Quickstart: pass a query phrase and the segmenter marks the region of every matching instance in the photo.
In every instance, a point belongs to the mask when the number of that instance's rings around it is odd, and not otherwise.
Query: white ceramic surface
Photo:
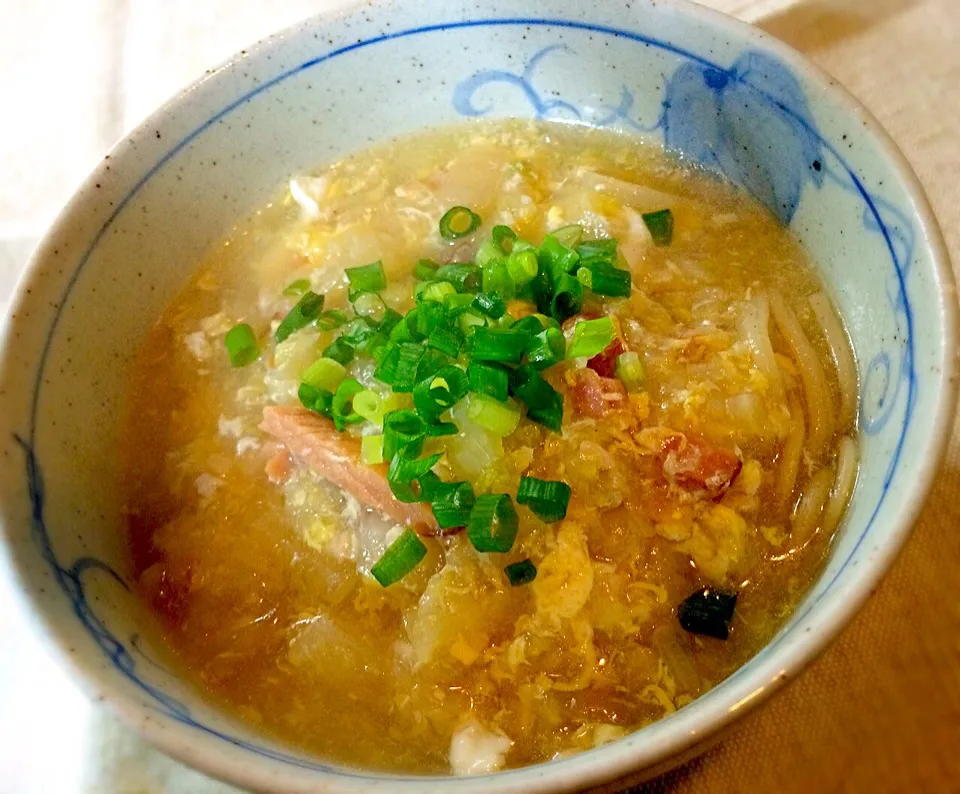
[[[690,749],[771,693],[825,645],[860,605],[902,544],[929,484],[949,430],[955,398],[955,295],[943,244],[918,184],[894,147],[867,114],[800,57],[749,28],[694,6],[671,2],[604,0],[591,5],[548,0],[535,8],[516,0],[471,3],[396,1],[362,6],[342,17],[313,20],[246,51],[159,111],[114,150],[69,204],[37,253],[17,292],[5,331],[0,390],[0,492],[5,556],[27,605],[42,620],[55,648],[79,672],[88,689],[171,754],[212,773],[251,787],[287,791],[561,791],[660,765]],[[811,250],[848,323],[862,374],[863,469],[854,499],[826,570],[786,627],[754,660],[694,704],[619,742],[569,759],[489,777],[431,782],[341,770],[266,740],[215,711],[155,661],[160,653],[138,638],[147,617],[127,588],[115,450],[123,382],[137,341],[205,251],[236,220],[272,195],[288,175],[392,135],[468,115],[540,116],[614,127],[661,140],[739,180],[765,200]]]

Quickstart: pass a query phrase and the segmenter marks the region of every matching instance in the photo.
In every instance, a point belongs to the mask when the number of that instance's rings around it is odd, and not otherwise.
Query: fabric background
[[[865,608],[841,637],[784,692],[740,723],[722,743],[702,757],[634,791],[646,794],[726,794],[736,792],[877,792],[960,792],[960,434],[954,431],[948,456],[927,506],[906,549]],[[84,175],[115,139],[175,90],[245,44],[340,0],[0,0],[0,109],[0,301],[4,301],[36,238]],[[754,23],[802,51],[834,75],[870,108],[906,153],[928,191],[955,262],[960,262],[960,0],[703,0],[709,5]],[[0,581],[0,794],[227,794],[236,790],[186,769],[143,744],[108,713],[88,703],[45,655]],[[623,785],[603,788],[604,792],[625,791]]]

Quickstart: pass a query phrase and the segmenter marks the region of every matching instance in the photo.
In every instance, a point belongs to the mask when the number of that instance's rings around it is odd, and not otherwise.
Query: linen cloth
[[[788,688],[740,723],[721,744],[700,758],[640,788],[604,787],[603,792],[632,791],[639,794],[828,793],[960,792],[960,432],[954,430],[947,458],[926,508],[904,552],[862,612],[836,642]],[[35,239],[84,175],[114,141],[164,99],[211,66],[252,41],[340,0],[0,0],[0,104],[5,122],[0,129],[0,302],[5,301]],[[919,174],[943,228],[953,260],[960,264],[960,0],[703,0],[706,4],[752,22],[807,54],[859,97],[894,137]],[[235,794],[237,790],[185,768],[146,745],[105,711],[88,703],[46,655],[0,581],[0,794]]]

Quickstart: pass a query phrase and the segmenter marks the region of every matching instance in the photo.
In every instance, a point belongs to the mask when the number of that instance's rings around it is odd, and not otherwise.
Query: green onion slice
[[[509,329],[477,327],[471,339],[470,353],[473,360],[502,362],[518,364],[530,339],[530,333]]]
[[[382,262],[378,261],[364,266],[344,269],[350,286],[349,294],[351,300],[361,293],[382,291],[387,285],[387,281]]]
[[[550,315],[559,322],[563,321],[579,312],[583,303],[583,288],[581,284],[575,277],[566,273],[562,273],[553,279],[552,293],[548,306]]]
[[[355,351],[352,345],[341,335],[323,350],[323,356],[341,364],[345,366],[351,362],[355,356]]]
[[[568,248],[575,249],[581,241],[584,233],[583,227],[576,224],[572,224],[554,230],[551,234],[557,241]]]
[[[607,348],[613,341],[616,334],[612,319],[608,317],[603,317],[598,319],[578,322],[575,327],[572,340],[567,351],[567,358],[593,357]]]
[[[507,271],[517,288],[523,287],[537,277],[539,265],[536,253],[533,249],[513,250],[506,262]]]
[[[463,334],[455,327],[439,327],[432,332],[427,340],[427,348],[435,350],[453,359],[457,358],[464,340]]]
[[[232,367],[244,367],[254,362],[259,356],[259,346],[254,332],[250,324],[242,323],[233,327],[226,333],[224,341],[231,363]]]
[[[402,502],[409,503],[423,501],[419,479],[428,472],[442,457],[442,453],[437,453],[424,458],[417,458],[409,457],[407,450],[402,450],[392,458],[387,475],[388,484],[395,498]]]
[[[405,342],[388,347],[374,374],[377,379],[390,386],[398,393],[411,392],[417,380],[417,369],[425,350],[419,343]]]
[[[439,266],[437,263],[429,259],[419,259],[415,267],[414,272],[415,278],[420,281],[428,281],[433,280],[436,276],[436,272]]]
[[[305,278],[301,278],[292,282],[283,290],[282,295],[289,297],[301,297],[306,291],[310,289],[311,283],[309,279]]]
[[[383,587],[387,587],[400,580],[414,569],[422,560],[426,556],[427,548],[415,532],[408,528],[387,549],[383,555],[371,568],[371,573],[374,577]]]
[[[478,552],[508,552],[512,547],[517,533],[518,523],[518,515],[508,494],[486,494],[477,498],[467,524],[467,537]]]
[[[387,412],[383,418],[384,442],[384,456],[385,460],[391,460],[401,451],[408,452],[413,455],[419,454],[422,447],[423,441],[427,434],[423,420],[415,411],[404,409]]]
[[[561,520],[566,517],[571,491],[570,486],[561,481],[549,481],[531,477],[521,477],[520,483],[517,494],[517,503],[528,506],[544,523],[550,523]]]
[[[316,324],[319,329],[327,331],[335,329],[347,323],[348,319],[347,315],[341,310],[334,309],[321,312],[317,319]]]
[[[443,215],[439,223],[439,232],[444,239],[451,240],[459,238],[476,230],[481,224],[481,217],[468,208],[461,206],[453,206]]]
[[[457,294],[457,289],[452,283],[445,281],[434,281],[425,283],[419,293],[419,300],[424,301],[431,301],[444,304],[446,297]]]
[[[445,483],[441,481],[432,485],[427,479],[431,472],[420,479],[421,491],[430,502],[433,514],[439,526],[443,529],[466,526],[475,502],[475,495],[472,486],[467,482]]]
[[[593,264],[589,266],[580,267],[577,272],[577,279],[586,287],[592,290],[595,294],[613,297],[627,297],[631,294],[632,284],[632,277],[629,271],[600,264]]]
[[[346,376],[346,371],[344,366],[332,358],[326,357],[317,360],[303,371],[300,376],[302,382],[315,388],[333,393]]]
[[[371,292],[366,292],[358,294],[353,302],[353,307],[355,312],[359,317],[366,318],[375,322],[378,324],[385,315],[387,308],[386,304],[383,299],[379,294]]]
[[[633,351],[628,351],[620,354],[617,358],[615,373],[618,378],[624,385],[627,391],[631,393],[642,391],[645,386],[645,369],[642,361],[637,353]]]
[[[442,413],[451,408],[465,396],[468,390],[468,379],[463,370],[455,366],[449,365],[441,368],[434,374],[417,383],[413,390],[413,400],[418,413],[425,421],[434,422]]]
[[[361,439],[361,462],[366,465],[376,465],[384,463],[383,450],[383,435],[375,435],[363,436]]]
[[[534,336],[527,347],[526,353],[529,363],[539,371],[558,363],[564,359],[566,346],[566,340],[560,328],[551,327],[543,330]]]
[[[303,406],[309,410],[324,416],[330,417],[332,410],[333,393],[317,389],[305,383],[301,383],[298,390],[298,398]]]
[[[508,400],[509,376],[505,369],[495,364],[477,361],[471,361],[467,368],[467,374],[470,391],[476,394],[487,395],[501,401]]]
[[[475,424],[496,435],[503,437],[510,435],[517,427],[521,418],[521,410],[519,405],[513,400],[502,402],[492,397],[480,394],[471,394],[467,410],[467,418]]]
[[[497,225],[492,228],[491,235],[492,241],[503,255],[509,255],[513,249],[514,243],[517,239],[517,233],[508,226],[502,225]]]
[[[489,317],[496,320],[504,316],[506,312],[506,307],[503,299],[497,294],[478,293],[474,299],[472,305]]]
[[[654,212],[642,214],[642,218],[651,235],[654,242],[657,246],[669,246],[672,241],[674,225],[674,221],[672,212],[669,208]]]
[[[552,234],[547,234],[538,250],[538,257],[539,265],[544,268],[555,277],[561,274],[568,274],[574,272],[580,258],[579,254],[571,247],[564,244]]]
[[[482,277],[482,270],[478,265],[467,263],[452,263],[440,267],[436,273],[436,279],[447,282],[454,286],[459,293],[472,293],[480,289]]]
[[[378,426],[382,426],[384,413],[384,401],[378,393],[372,390],[365,389],[353,396],[353,410],[364,419]]]
[[[556,432],[560,432],[563,414],[563,398],[531,365],[524,365],[511,372],[511,391],[516,397],[527,405],[527,418],[541,424]]]
[[[520,586],[528,584],[536,578],[537,570],[534,564],[528,558],[508,565],[504,568],[504,572],[511,586]]]
[[[297,303],[280,323],[275,332],[276,342],[282,342],[295,332],[315,322],[318,318],[322,310],[324,302],[324,296],[307,290]]]
[[[342,381],[337,388],[332,401],[332,416],[337,430],[342,431],[349,425],[362,422],[364,418],[354,410],[353,402],[354,396],[365,390],[363,385],[354,379],[350,378]]]

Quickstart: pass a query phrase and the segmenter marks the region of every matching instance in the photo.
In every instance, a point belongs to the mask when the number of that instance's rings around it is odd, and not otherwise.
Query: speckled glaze
[[[164,750],[191,765],[250,788],[287,792],[559,792],[626,776],[646,777],[702,750],[705,742],[796,674],[856,613],[905,540],[939,463],[955,406],[955,289],[943,242],[920,187],[899,152],[865,110],[796,53],[739,23],[685,2],[604,0],[593,2],[494,0],[475,6],[455,0],[384,0],[336,17],[314,19],[241,53],[165,106],[116,147],[62,212],[19,285],[4,332],[0,390],[2,560],[58,653],[88,689]],[[220,713],[154,660],[159,656],[139,635],[148,618],[129,589],[115,451],[123,387],[137,342],[207,250],[240,218],[270,198],[289,175],[403,132],[480,115],[550,118],[615,128],[660,141],[743,185],[771,208],[809,248],[846,319],[860,366],[863,468],[851,506],[825,571],[787,625],[759,655],[714,690],[667,718],[609,746],[547,764],[471,779],[381,776],[335,767],[264,738]]]

